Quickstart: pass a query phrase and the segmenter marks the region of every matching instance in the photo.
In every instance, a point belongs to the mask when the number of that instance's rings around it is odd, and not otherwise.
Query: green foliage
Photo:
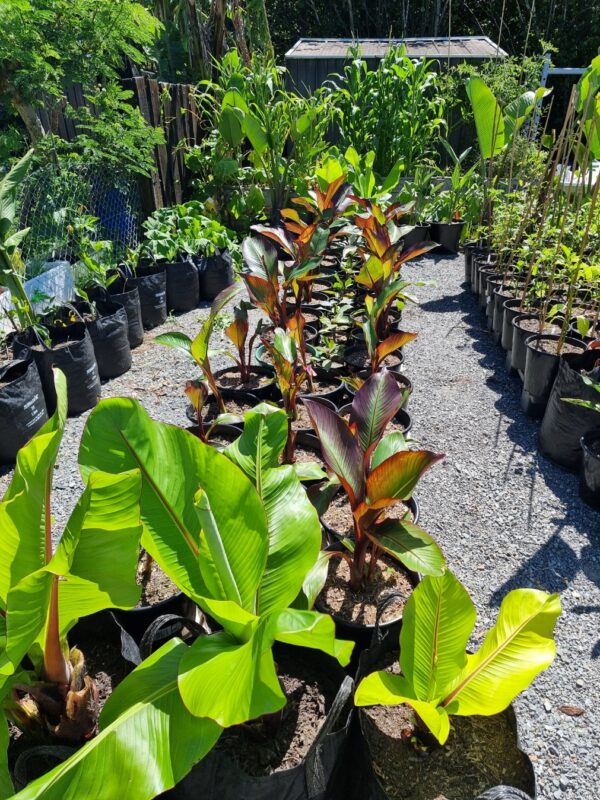
[[[204,208],[199,201],[190,201],[186,203],[157,210],[144,221],[145,239],[141,251],[155,260],[175,261],[178,257],[187,255],[198,256],[210,256],[228,249],[235,259],[239,252],[235,234],[217,221],[204,215]]]
[[[87,797],[97,800],[112,800],[121,794],[126,785],[128,800],[149,800],[173,787],[186,776],[192,766],[211,750],[221,734],[221,728],[211,720],[194,717],[185,708],[177,686],[178,667],[188,648],[181,640],[174,637],[148,658],[120,683],[107,700],[99,719],[99,733],[66,761],[31,783],[15,796],[12,800],[80,800]]]
[[[142,469],[141,511],[144,528],[142,543],[162,569],[182,590],[223,626],[223,632],[197,639],[181,660],[177,680],[184,703],[193,716],[206,717],[228,726],[280,710],[286,702],[277,679],[271,648],[275,641],[316,648],[335,656],[343,665],[349,661],[352,644],[336,641],[332,618],[310,611],[297,611],[289,607],[301,591],[306,574],[318,556],[321,535],[318,520],[291,467],[276,467],[283,443],[279,434],[274,445],[263,447],[270,425],[251,424],[232,456],[242,467],[182,429],[152,421],[136,401],[120,399],[104,401],[90,415],[83,437],[80,454],[84,475],[99,467],[117,472],[137,466]],[[285,512],[294,497],[294,515]]]
[[[527,688],[536,675],[549,666],[555,656],[554,627],[561,610],[559,596],[532,589],[514,589],[503,599],[496,623],[477,652],[469,655],[466,650],[476,619],[475,608],[466,590],[450,572],[438,577],[426,577],[411,595],[405,607],[400,642],[401,676],[384,671],[372,673],[362,680],[355,693],[356,706],[409,704],[418,716],[418,724],[424,726],[444,745],[449,735],[451,715],[492,715],[502,712],[522,690]]]
[[[424,60],[414,61],[407,56],[404,47],[392,47],[381,61],[377,70],[370,70],[356,47],[350,51],[351,60],[341,75],[336,76],[330,85],[331,95],[330,99],[340,131],[340,146],[343,151],[350,147],[363,156],[370,151],[376,152],[373,167],[377,174],[386,175],[400,159],[403,174],[411,175],[416,166],[430,162],[434,157],[438,140],[445,130],[444,100],[438,89],[438,75],[433,69],[433,62]]]
[[[30,151],[22,157],[0,181],[0,285],[10,290],[16,317],[23,328],[35,323],[35,314],[22,283],[23,266],[20,259],[19,246],[29,232],[28,228],[16,231],[17,209],[17,196],[19,188],[28,173],[34,153]]]
[[[79,154],[85,162],[119,174],[137,174],[148,176],[155,167],[154,158],[154,147],[165,142],[162,128],[153,128],[146,122],[139,109],[131,105],[132,91],[120,88],[116,83],[111,82],[97,88],[85,96],[88,104],[75,109],[68,109],[68,114],[75,123],[78,133],[72,142],[66,143],[56,137],[52,144],[55,149]]]
[[[44,95],[60,99],[66,82],[80,82],[87,86],[94,85],[98,80],[117,79],[125,58],[129,58],[133,63],[142,64],[146,62],[145,48],[151,45],[158,30],[158,23],[140,3],[129,0],[43,0],[34,2],[19,0],[0,4],[0,27],[4,33],[0,40],[0,91],[8,96],[22,116],[32,136],[38,138],[45,133],[32,119],[31,108]]]
[[[53,416],[19,452],[14,476],[0,504],[0,618],[3,627],[0,645],[0,727],[4,728],[4,716],[8,715],[18,727],[42,735],[66,736],[75,742],[88,737],[95,731],[97,711],[92,682],[86,673],[82,654],[74,647],[69,653],[65,636],[78,618],[112,607],[132,608],[139,600],[139,588],[136,584],[136,569],[141,531],[139,501],[141,484],[139,472],[135,469],[119,474],[90,471],[85,490],[75,507],[57,546],[52,544],[51,490],[53,472],[66,421],[67,389],[64,374],[55,371],[57,408]],[[24,656],[34,668],[26,674],[21,671]],[[5,754],[0,748],[0,775],[5,765]],[[60,685],[62,702],[56,703],[56,684]],[[13,687],[13,675],[18,675],[18,690]]]

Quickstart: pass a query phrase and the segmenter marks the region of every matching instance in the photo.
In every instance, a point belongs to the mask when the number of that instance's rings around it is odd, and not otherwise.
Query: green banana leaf
[[[431,580],[423,581],[404,610],[400,642],[401,652],[400,661],[403,674],[411,677],[412,689],[415,697],[424,701],[431,701],[443,695],[467,662],[466,648],[476,621],[476,610],[466,590],[449,570],[443,575]]]
[[[480,649],[473,656],[464,652],[476,620],[474,608],[466,589],[447,571],[442,577],[426,577],[413,592],[405,607],[400,642],[402,676],[383,671],[375,672],[363,679],[356,690],[355,705],[360,706],[377,704],[392,705],[405,703],[411,706],[442,745],[449,735],[449,715],[492,715],[502,712],[531,682],[537,674],[549,666],[555,655],[553,630],[561,609],[558,595],[531,589],[512,590],[502,602],[496,624],[488,633]]]
[[[466,89],[473,111],[480,150],[483,159],[489,159],[499,154],[503,149],[505,142],[505,124],[501,108],[494,95],[481,78],[474,77],[467,80]]]
[[[15,796],[13,800],[80,800],[87,798],[98,800],[114,800],[120,796],[129,800],[149,800],[170,789],[185,777],[189,770],[213,748],[221,735],[221,728],[211,720],[193,717],[185,709],[177,688],[177,673],[187,647],[181,640],[174,638],[146,660],[120,684],[108,700],[100,717],[100,733],[66,761],[30,784]]]
[[[535,676],[550,665],[554,658],[556,650],[553,634],[555,623],[561,612],[559,596],[532,589],[518,589],[509,593],[502,602],[496,624],[489,632],[479,650],[475,654],[467,656],[467,664],[458,675],[443,702],[449,713],[460,715],[478,714],[487,716],[503,711],[520,692],[527,688]]]
[[[243,434],[225,450],[225,454],[241,467],[254,482],[266,511],[269,536],[268,556],[258,595],[258,612],[264,614],[276,609],[284,608],[294,601],[301,589],[304,578],[316,561],[320,550],[321,530],[316,510],[309,500],[293,467],[277,465],[287,440],[287,416],[285,412],[267,404],[261,404],[245,415],[245,422]]]
[[[66,379],[61,371],[54,372],[57,401],[57,407],[54,414],[18,454],[14,475],[0,505],[0,609],[5,610],[9,591],[23,578],[41,568],[45,565],[45,548],[40,546],[40,542],[46,542],[46,521],[50,526],[50,520],[46,520],[47,481],[51,479],[51,474],[62,438],[67,412]]]
[[[141,511],[144,528],[142,544],[176,585],[199,603],[205,595],[210,595],[200,569],[201,525],[193,500],[199,487],[203,490],[222,536],[228,540],[241,542],[249,561],[265,566],[267,554],[267,523],[264,508],[250,480],[225,456],[182,429],[153,421],[138,402],[128,399],[109,399],[101,402],[90,415],[83,433],[79,457],[80,468],[85,479],[94,470],[116,473],[139,467],[142,474]],[[211,558],[203,548],[204,558]]]

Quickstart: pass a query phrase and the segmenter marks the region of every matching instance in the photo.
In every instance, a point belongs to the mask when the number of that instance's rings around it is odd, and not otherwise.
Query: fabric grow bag
[[[0,388],[0,463],[9,463],[15,460],[18,450],[27,443],[48,419],[47,409],[38,369],[34,361],[15,360],[0,368]]]
[[[77,322],[65,328],[48,327],[52,347],[47,347],[33,328],[29,328],[15,336],[13,340],[13,353],[15,357],[34,360],[38,368],[49,415],[56,409],[56,396],[52,368],[57,366],[65,375],[67,384],[68,406],[68,415],[76,415],[95,406],[101,396],[101,385],[92,340],[84,322]]]
[[[225,754],[215,749],[193,768],[190,774],[173,789],[161,795],[164,800],[197,800],[201,798],[218,798],[222,800],[330,800],[328,786],[342,752],[352,717],[351,698],[354,684],[350,676],[343,677],[343,671],[330,658],[317,651],[294,647],[294,651],[301,650],[308,659],[328,664],[325,668],[331,675],[332,668],[339,672],[340,687],[324,722],[302,763],[293,768],[266,776],[254,777],[247,775]]]
[[[169,312],[187,312],[197,307],[199,303],[199,276],[197,267],[190,259],[166,264],[167,308]]]
[[[199,292],[201,300],[214,300],[222,290],[233,284],[235,279],[231,255],[227,249],[212,256],[199,258],[196,262],[199,274]]]
[[[164,266],[138,266],[135,276],[129,279],[128,284],[137,287],[140,299],[142,321],[144,329],[150,329],[165,323],[167,316],[167,280]]]
[[[120,280],[113,283],[109,288],[109,293],[113,300],[123,306],[127,315],[128,325],[128,335],[130,347],[132,349],[141,345],[144,339],[144,332],[139,291],[137,287],[128,288],[130,284],[125,284],[125,281]]]
[[[106,379],[118,377],[128,371],[131,367],[132,359],[129,338],[129,322],[125,307],[113,299],[96,302],[97,318],[87,324],[93,344],[100,377]]]
[[[594,389],[583,382],[581,371],[591,371],[596,361],[600,361],[600,349],[593,349],[580,354],[566,354],[561,356],[556,377],[550,395],[539,433],[539,441],[542,452],[554,461],[571,470],[576,470],[580,467],[581,455],[580,441],[582,437],[598,428],[600,415],[596,412],[570,403],[564,402],[564,398],[573,398],[597,402],[598,394]]]

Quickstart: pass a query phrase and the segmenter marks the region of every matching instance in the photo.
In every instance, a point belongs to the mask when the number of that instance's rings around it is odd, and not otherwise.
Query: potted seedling
[[[326,590],[319,600],[320,606],[332,612],[340,629],[365,644],[371,634],[378,598],[384,588],[395,587],[408,594],[416,582],[416,573],[441,574],[445,567],[444,557],[431,537],[411,521],[408,503],[422,474],[444,456],[425,450],[409,450],[401,433],[385,434],[386,426],[402,406],[403,394],[394,378],[384,370],[370,377],[354,396],[349,421],[324,406],[309,400],[305,403],[321,445],[323,457],[332,477],[328,485],[317,488],[313,500],[322,515],[342,486],[345,502],[339,541],[323,557],[314,589],[317,595],[325,584]],[[398,626],[400,618],[397,606],[385,622]]]
[[[581,465],[581,496],[588,504],[595,508],[600,508],[600,416],[598,429],[590,431],[582,436],[580,441],[582,453]],[[600,402],[570,398],[564,398],[566,402],[596,412],[600,415]],[[583,383],[600,394],[600,382],[587,376],[582,376]]]
[[[138,602],[140,591],[135,579],[141,532],[140,505],[141,478],[138,469],[112,474],[90,470],[85,490],[76,505],[58,542],[53,536],[52,497],[52,478],[64,430],[67,411],[67,389],[64,374],[55,370],[57,406],[55,413],[19,453],[13,478],[0,504],[1,554],[0,593],[0,786],[5,786],[7,735],[6,715],[20,731],[39,739],[80,745],[97,732],[99,691],[94,676],[87,673],[85,655],[79,647],[68,644],[68,634],[78,619],[111,608],[131,608]]]
[[[431,237],[439,246],[439,251],[457,253],[461,237],[466,222],[464,215],[476,201],[478,190],[476,182],[477,174],[477,163],[463,173],[462,166],[470,152],[470,147],[458,156],[449,143],[443,140],[444,145],[451,158],[453,167],[452,172],[448,180],[449,186],[444,181],[434,187],[431,208],[432,220],[430,230]]]
[[[208,797],[218,789],[210,784],[216,774],[226,774],[241,796],[261,785],[263,798],[280,797],[281,787],[302,785],[314,762],[307,746],[315,739],[331,701],[327,691],[323,710],[311,717],[312,732],[301,755],[287,764],[274,763],[282,739],[294,734],[296,714],[282,715],[297,675],[297,690],[311,680],[305,670],[318,669],[317,685],[324,687],[333,680],[347,692],[352,681],[336,675],[335,663],[348,664],[353,643],[337,640],[331,617],[296,605],[306,576],[318,558],[321,536],[318,518],[292,466],[278,466],[287,437],[287,420],[284,412],[264,406],[248,416],[242,437],[222,454],[179,428],[153,421],[140,404],[127,398],[106,401],[88,421],[80,450],[84,473],[102,464],[103,470],[141,469],[143,482],[141,508],[145,546],[167,575],[222,628],[216,633],[198,637],[177,661],[175,681],[188,713],[193,719],[208,719],[227,729],[212,757],[190,777],[191,785]],[[345,735],[333,735],[328,724],[317,743],[328,751],[323,763],[327,779]],[[247,753],[259,753],[261,759],[265,757],[274,774],[256,779]],[[319,664],[325,658],[325,674]]]
[[[390,800],[405,797],[406,786],[419,786],[420,797],[475,797],[500,783],[515,786],[532,795],[535,787],[531,764],[518,748],[514,715],[506,711],[515,697],[528,687],[537,674],[552,664],[556,650],[552,632],[561,610],[559,596],[534,589],[516,589],[507,594],[500,607],[497,621],[475,653],[466,651],[476,620],[476,610],[465,588],[448,570],[441,576],[425,576],[406,603],[400,639],[399,667],[384,654],[398,639],[389,637],[364,658],[361,669],[381,668],[363,677],[356,690],[355,703],[360,709],[360,722],[373,759],[375,771]],[[465,784],[464,764],[477,764]]]

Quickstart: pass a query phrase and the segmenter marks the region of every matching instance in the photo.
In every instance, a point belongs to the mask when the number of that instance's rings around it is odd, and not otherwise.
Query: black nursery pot
[[[417,223],[414,227],[412,231],[411,231],[403,237],[403,249],[407,249],[422,242],[428,241],[432,238],[430,237],[431,225],[428,223]]]
[[[600,357],[600,351],[593,349],[578,353],[567,353],[559,359],[558,371],[554,381],[539,433],[539,445],[544,454],[567,469],[578,471],[581,465],[581,438],[598,431],[600,416],[597,411],[564,401],[568,398],[595,403],[598,395],[595,389],[584,382],[584,374],[593,370],[596,362]]]
[[[580,495],[585,502],[595,509],[600,510],[600,430],[586,434],[581,438],[582,460],[582,466],[580,488]]]
[[[199,303],[199,273],[196,264],[189,260],[183,260],[166,264],[167,311],[172,312],[187,312],[197,307]]]
[[[15,460],[18,450],[27,443],[48,419],[46,404],[38,369],[34,361],[15,360],[0,368],[0,463],[10,463]]]
[[[319,376],[318,375],[315,381],[317,385],[314,392],[310,393],[310,392],[299,395],[300,399],[310,399],[319,401],[325,399],[331,402],[337,407],[344,399],[346,395],[346,387],[342,380],[333,375],[327,377],[330,383],[335,383],[337,384],[335,388],[322,391],[318,391]]]
[[[430,222],[430,237],[432,241],[437,242],[438,247],[433,249],[434,253],[448,253],[456,254],[459,249],[460,240],[465,224],[464,220],[449,222]]]
[[[543,334],[529,337],[526,342],[526,358],[521,403],[523,411],[529,416],[540,419],[544,414],[552,388],[553,383],[558,371],[560,356],[554,352],[547,352],[538,346],[546,342],[558,342],[560,336],[553,334]],[[583,350],[585,346],[576,340],[566,337],[565,343]]]
[[[499,287],[493,292],[492,299],[493,308],[492,311],[492,330],[495,341],[498,345],[501,341],[504,321],[504,303],[508,300],[513,299],[513,295],[505,288]]]
[[[199,294],[201,300],[214,300],[220,292],[234,283],[235,279],[231,255],[227,249],[222,252],[208,257],[202,257],[195,259],[197,265],[199,276]]]
[[[301,800],[329,800],[328,788],[333,774],[339,769],[345,772],[345,765],[341,762],[346,751],[345,745],[351,721],[353,717],[351,699],[354,684],[334,659],[316,650],[277,644],[273,650],[276,663],[281,661],[284,653],[299,664],[305,663],[323,676],[322,680],[339,687],[323,723],[303,760],[294,767],[266,775],[252,776],[243,771],[225,751],[219,749],[219,744],[173,789],[159,796],[165,800],[198,800],[202,798],[218,798],[222,800]],[[276,718],[273,723],[273,738],[278,735]]]
[[[214,375],[220,390],[231,398],[235,398],[238,393],[242,398],[247,397],[249,392],[255,397],[261,400],[265,400],[272,399],[278,394],[273,368],[268,366],[253,365],[250,370],[251,374],[255,376],[269,377],[269,381],[256,386],[250,386],[242,384],[241,381],[237,387],[223,387],[220,383],[220,379],[226,374],[236,370],[236,367],[227,367],[215,372]]]
[[[131,287],[121,279],[119,279],[110,285],[108,291],[113,300],[124,307],[127,315],[128,327],[128,335],[130,348],[133,349],[141,345],[144,339],[144,330],[142,316],[140,295],[137,287]],[[89,295],[95,300],[98,295]]]
[[[538,315],[533,313],[522,313],[513,317],[511,324],[513,329],[512,338],[512,347],[510,353],[510,368],[523,374],[525,369],[527,349],[526,348],[526,340],[532,336],[532,332],[521,328],[519,323],[525,320],[535,320],[539,319]]]
[[[344,351],[343,358],[345,364],[355,371],[361,371],[366,369],[371,365],[366,347],[362,345],[355,345],[349,347]],[[399,350],[387,355],[383,362],[384,366],[389,366],[389,368],[398,369],[404,362],[403,352]],[[392,356],[392,361],[390,364],[389,360]]]
[[[506,352],[512,350],[513,330],[512,320],[517,316],[523,313],[521,309],[521,298],[514,298],[512,299],[504,300],[503,304],[501,341],[501,345]]]
[[[109,379],[117,377],[128,371],[131,367],[132,359],[129,338],[129,327],[126,309],[113,299],[96,302],[97,318],[86,324],[92,340],[99,373],[101,379]]]
[[[134,277],[129,279],[129,285],[137,287],[140,296],[141,316],[144,329],[151,329],[165,323],[167,316],[167,295],[166,270],[164,265],[143,265],[138,266]]]
[[[101,385],[92,340],[84,322],[77,322],[64,328],[47,326],[52,347],[47,347],[32,327],[15,335],[13,342],[13,353],[15,357],[34,361],[38,369],[48,412],[53,413],[56,407],[56,396],[52,367],[58,367],[65,375],[67,384],[68,406],[68,415],[76,415],[95,406],[101,396]]]

